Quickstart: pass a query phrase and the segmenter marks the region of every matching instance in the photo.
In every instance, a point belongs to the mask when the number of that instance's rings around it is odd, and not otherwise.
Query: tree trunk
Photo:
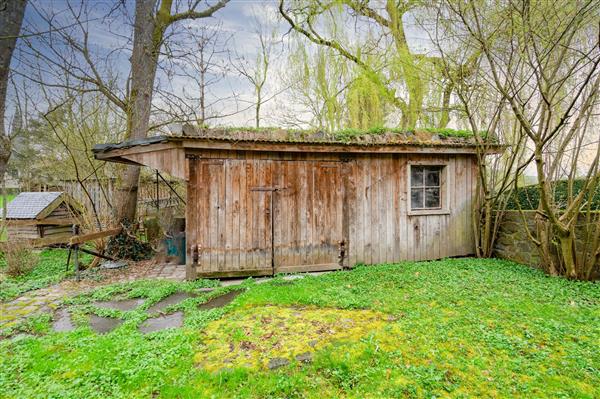
[[[160,46],[162,41],[162,29],[153,13],[158,0],[136,0],[133,48],[131,60],[131,89],[129,97],[129,104],[126,139],[136,139],[145,138],[148,132],[154,83]],[[127,165],[117,187],[116,217],[117,223],[134,222],[137,208],[138,185],[140,172],[140,166]]]
[[[557,235],[559,240],[561,251],[561,256],[565,266],[566,277],[572,279],[576,279],[579,277],[577,271],[577,262],[575,258],[574,241],[573,235],[570,231],[566,233],[561,233]]]
[[[12,142],[11,138],[6,132],[4,122],[5,118],[6,100],[11,59],[21,27],[27,2],[26,0],[10,0],[8,1],[0,2],[0,185],[2,192],[2,198],[6,200],[5,189],[5,176],[8,162],[10,158],[12,150]],[[5,219],[6,207],[3,202],[3,220]]]

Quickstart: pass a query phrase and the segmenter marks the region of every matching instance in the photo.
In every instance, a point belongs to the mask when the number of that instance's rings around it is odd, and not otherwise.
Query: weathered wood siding
[[[459,155],[428,156],[407,154],[369,155],[356,157],[351,163],[351,179],[349,217],[349,265],[387,263],[402,260],[425,260],[474,254],[474,241],[471,223],[471,210],[474,191],[476,184],[476,164],[473,156]],[[420,214],[410,211],[408,197],[410,193],[408,168],[411,163],[417,164],[436,165],[443,164],[445,168],[442,192],[442,202],[445,206],[441,213]]]
[[[471,223],[471,211],[476,169],[475,158],[469,155],[375,154],[340,155],[336,154],[280,153],[241,151],[206,151],[188,156],[189,178],[187,208],[188,274],[206,276],[264,275],[270,273],[336,269],[355,265],[431,259],[472,254],[474,250]],[[409,209],[409,164],[445,165],[442,187],[444,210],[417,215]],[[191,267],[195,247],[198,252],[197,266]]]

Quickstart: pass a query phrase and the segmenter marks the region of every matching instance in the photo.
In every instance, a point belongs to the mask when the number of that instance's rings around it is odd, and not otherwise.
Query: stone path
[[[28,292],[10,302],[0,303],[0,330],[14,326],[21,320],[46,312],[54,312],[65,298],[71,296],[91,290],[99,286],[110,284],[121,281],[132,281],[140,279],[166,279],[180,281],[185,280],[185,266],[166,264],[155,264],[140,262],[124,269],[116,270],[105,270],[100,272],[104,278],[101,282],[94,282],[83,280],[79,282],[68,280],[52,286]]]
[[[165,279],[179,281],[185,281],[185,266],[169,264],[155,264],[151,262],[139,262],[123,269],[107,269],[100,272],[103,278],[100,282],[85,280],[78,282],[67,280],[53,286],[29,292],[11,301],[0,304],[0,330],[16,325],[21,320],[45,312],[56,312],[64,298],[88,291],[103,285],[111,284],[116,282],[131,281],[142,279]],[[222,280],[221,286],[239,285],[244,282],[245,278]],[[284,280],[291,280],[305,277],[303,275],[284,276]],[[263,283],[269,281],[271,277],[258,278],[256,283]],[[324,272],[306,273],[313,275],[320,275]],[[236,295],[232,293],[228,295]]]
[[[81,289],[65,284],[58,284],[53,286],[29,292],[7,303],[0,303],[0,330],[6,328],[16,325],[20,319],[22,319],[45,312],[53,312],[59,307],[62,300],[69,296],[74,295],[83,291]]]

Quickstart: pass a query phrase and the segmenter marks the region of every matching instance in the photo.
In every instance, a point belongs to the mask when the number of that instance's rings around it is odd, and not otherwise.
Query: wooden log
[[[115,235],[119,234],[122,230],[122,228],[114,228],[116,229],[111,229],[103,231],[91,233],[86,234],[73,237],[69,240],[69,245],[76,245],[84,243],[90,241]]]

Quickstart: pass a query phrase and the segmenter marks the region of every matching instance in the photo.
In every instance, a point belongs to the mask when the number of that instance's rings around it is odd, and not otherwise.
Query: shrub
[[[39,255],[22,244],[17,244],[9,247],[4,253],[4,257],[6,265],[6,274],[12,277],[20,276],[28,273],[36,266],[39,261]]]
[[[539,190],[536,184],[518,188],[509,199],[507,203],[507,209],[512,210],[519,209],[519,204],[521,209],[528,210],[537,209],[540,198]],[[553,183],[554,195],[554,201],[561,210],[566,207],[568,199],[568,181],[561,180]],[[594,193],[588,193],[584,201],[589,202],[592,210],[600,210],[600,186],[598,186]],[[584,185],[585,181],[581,179],[573,181],[573,195],[575,196],[580,192]]]

